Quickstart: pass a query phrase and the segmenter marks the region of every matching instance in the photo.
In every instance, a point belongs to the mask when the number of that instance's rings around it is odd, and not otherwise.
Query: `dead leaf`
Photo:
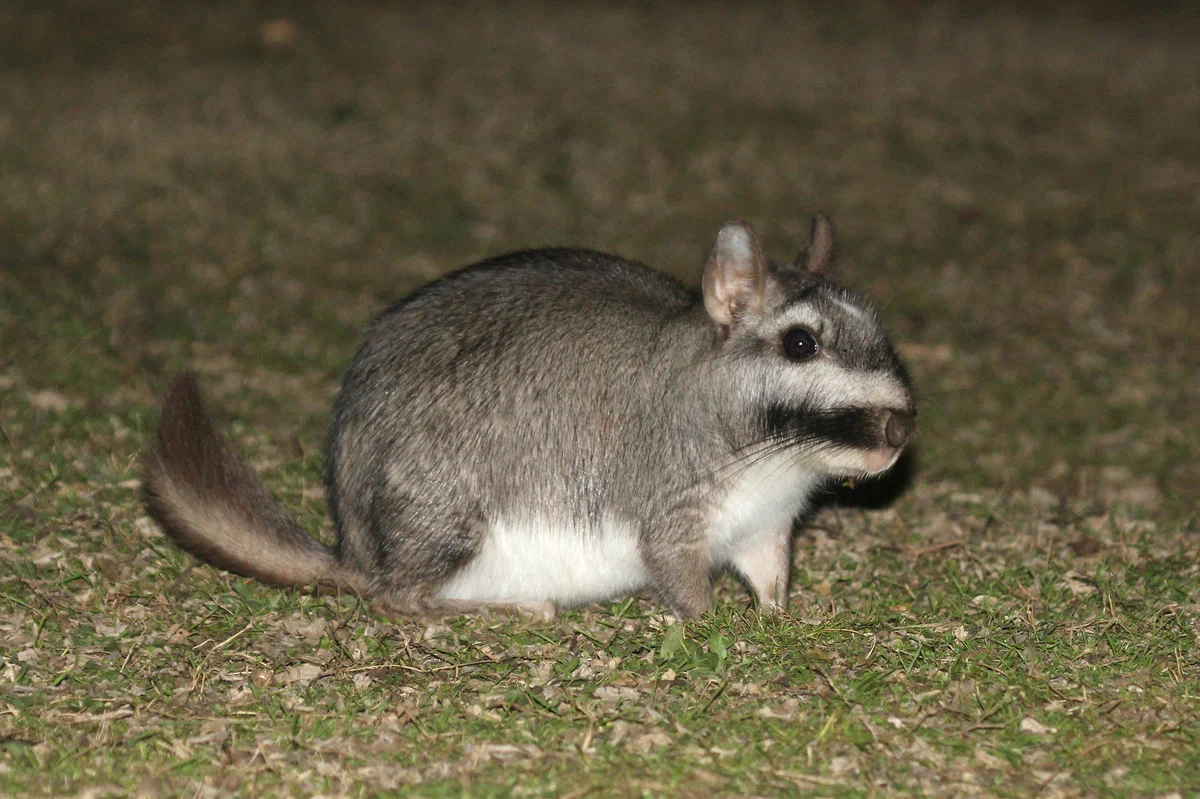
[[[829,772],[832,776],[839,777],[853,772],[857,770],[857,766],[853,760],[849,757],[843,756],[839,756],[832,759],[829,763],[828,768]]]
[[[298,616],[294,616],[283,620],[282,627],[289,633],[302,637],[309,645],[314,645],[320,642],[326,631],[326,622],[319,618],[305,619]]]
[[[295,684],[306,685],[319,678],[322,673],[321,667],[315,664],[309,663],[303,663],[292,667],[283,672],[279,677],[279,681],[284,684]]]
[[[673,740],[665,731],[657,728],[634,736],[624,745],[626,750],[635,754],[645,754],[671,744]]]
[[[636,701],[640,698],[640,694],[636,689],[623,687],[609,686],[601,686],[595,690],[594,695],[597,698],[606,701],[616,702],[625,701]]]
[[[1078,571],[1070,570],[1064,574],[1063,584],[1072,595],[1083,596],[1089,595],[1096,592],[1096,587],[1087,582],[1087,577]]]
[[[66,410],[70,403],[66,397],[59,392],[52,389],[44,389],[30,395],[29,400],[31,405],[38,410],[60,412]]]
[[[1049,727],[1030,717],[1024,717],[1020,723],[1019,728],[1021,731],[1039,735],[1052,734],[1057,732],[1056,728]]]

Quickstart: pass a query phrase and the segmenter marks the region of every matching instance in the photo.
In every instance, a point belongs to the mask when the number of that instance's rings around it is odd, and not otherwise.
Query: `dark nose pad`
[[[915,429],[915,414],[908,411],[891,411],[885,426],[885,435],[888,444],[893,447],[899,447],[905,445]]]

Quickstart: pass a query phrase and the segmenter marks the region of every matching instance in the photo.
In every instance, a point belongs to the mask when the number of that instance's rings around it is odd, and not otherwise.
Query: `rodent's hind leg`
[[[770,612],[787,610],[789,595],[788,591],[792,553],[791,540],[792,525],[790,521],[782,529],[758,535],[743,543],[742,547],[733,554],[732,565],[746,581],[755,594],[760,612]]]
[[[490,616],[497,615],[519,617],[539,621],[553,621],[557,616],[557,608],[552,602],[526,601],[491,601],[442,599],[431,597],[410,596],[379,597],[372,601],[370,609],[374,615],[396,619],[442,619],[470,615]]]

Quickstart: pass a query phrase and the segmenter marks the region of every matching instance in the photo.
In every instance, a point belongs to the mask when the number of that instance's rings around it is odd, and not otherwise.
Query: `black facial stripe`
[[[887,446],[882,437],[882,425],[878,410],[855,408],[820,409],[803,406],[789,406],[777,403],[768,406],[760,413],[759,424],[762,433],[769,440],[797,445],[829,445],[857,449],[874,449]]]

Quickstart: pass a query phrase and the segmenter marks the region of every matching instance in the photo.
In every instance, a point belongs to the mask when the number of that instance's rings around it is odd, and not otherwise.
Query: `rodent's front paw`
[[[777,602],[768,602],[764,603],[759,603],[757,607],[758,612],[763,615],[769,615],[773,616],[780,615],[786,615],[787,611],[787,605]]]

